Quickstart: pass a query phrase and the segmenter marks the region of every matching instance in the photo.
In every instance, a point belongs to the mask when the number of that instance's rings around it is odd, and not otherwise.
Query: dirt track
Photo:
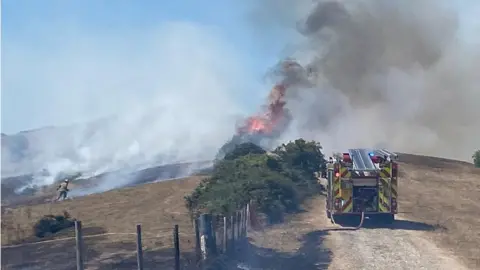
[[[447,270],[454,269],[467,269],[449,254],[438,247],[424,236],[424,232],[417,230],[416,226],[396,227],[391,228],[361,229],[357,231],[331,231],[329,239],[329,248],[335,251],[332,263],[328,269],[415,269],[443,269]]]
[[[328,269],[339,270],[348,269],[434,269],[457,270],[468,269],[451,254],[440,248],[428,238],[424,230],[432,230],[431,226],[421,223],[400,219],[393,225],[387,228],[372,228],[366,220],[366,227],[355,231],[342,228],[341,226],[331,224],[324,214],[324,198],[318,197],[310,200],[306,207],[305,212],[294,217],[286,224],[278,225],[264,231],[251,233],[252,243],[252,249],[245,259],[249,269]]]

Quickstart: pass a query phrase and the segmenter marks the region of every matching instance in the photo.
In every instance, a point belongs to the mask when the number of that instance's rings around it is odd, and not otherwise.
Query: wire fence
[[[76,237],[64,237],[62,238],[32,242],[10,245],[2,245],[1,249],[8,249],[22,247],[27,246],[31,246],[44,244],[76,239]],[[100,234],[84,235],[83,238],[85,239],[103,236],[111,236],[128,235],[133,236],[137,234],[135,233],[98,233]],[[162,234],[147,234],[149,239],[150,238],[161,238],[170,237],[172,233],[166,233]],[[191,237],[194,234],[181,233],[180,231],[178,235]]]
[[[244,207],[230,216],[222,216],[203,214],[194,219],[194,230],[184,227],[182,232],[177,224],[171,228],[154,232],[142,232],[142,225],[137,223],[135,232],[111,232],[83,235],[89,228],[82,228],[82,221],[75,221],[75,236],[25,243],[2,246],[2,269],[73,269],[81,270],[91,267],[96,267],[104,265],[116,269],[176,269],[207,269],[219,255],[232,255],[245,242],[250,223],[250,205]]]

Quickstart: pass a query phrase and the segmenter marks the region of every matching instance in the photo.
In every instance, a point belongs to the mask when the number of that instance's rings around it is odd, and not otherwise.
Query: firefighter
[[[69,181],[70,180],[66,179],[57,187],[58,196],[56,200],[54,201],[59,201],[62,197],[62,200],[65,200],[67,196],[68,191],[69,191],[68,187]]]

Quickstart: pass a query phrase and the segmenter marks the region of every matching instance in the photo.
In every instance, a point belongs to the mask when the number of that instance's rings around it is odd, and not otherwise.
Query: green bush
[[[68,212],[64,211],[63,215],[46,215],[36,222],[33,227],[33,232],[36,237],[42,238],[50,234],[56,233],[64,229],[69,228],[74,226],[74,222],[75,220],[71,218]]]
[[[237,145],[231,152],[226,154],[225,159],[217,161],[209,178],[203,180],[191,194],[185,197],[186,206],[193,215],[204,212],[227,215],[239,209],[251,200],[255,201],[260,211],[266,214],[271,222],[282,221],[284,213],[297,210],[303,194],[300,190],[304,187],[310,188],[316,183],[315,174],[325,163],[324,157],[321,151],[321,146],[315,142],[307,142],[301,139],[281,146],[271,153],[266,153],[262,148],[250,143]]]
[[[480,168],[480,150],[478,150],[472,155],[474,156],[472,156],[475,167]]]
[[[262,148],[254,144],[249,142],[250,143],[245,143],[241,144],[236,147],[230,152],[225,155],[224,159],[227,160],[233,160],[240,157],[250,154],[264,154],[267,152]]]
[[[283,144],[275,149],[273,152],[279,156],[287,166],[292,168],[301,173],[308,179],[312,180],[313,178],[316,182],[315,173],[323,169],[326,165],[325,157],[322,152],[322,146],[318,143],[314,141],[308,142],[302,139],[298,139],[293,142],[289,142],[288,144]]]

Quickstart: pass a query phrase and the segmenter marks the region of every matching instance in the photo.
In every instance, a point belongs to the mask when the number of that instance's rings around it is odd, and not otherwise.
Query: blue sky
[[[247,1],[233,1],[211,0],[206,6],[204,1],[184,0],[177,1],[131,0],[106,1],[96,0],[67,1],[57,0],[34,1],[26,0],[7,0],[2,2],[2,132],[10,133],[46,125],[62,125],[78,121],[86,121],[93,118],[118,112],[120,106],[141,106],[144,101],[171,95],[170,90],[162,89],[155,80],[162,81],[162,74],[150,74],[147,78],[142,74],[131,75],[135,70],[151,68],[164,69],[166,64],[159,64],[165,56],[154,46],[163,47],[167,42],[181,43],[180,49],[171,49],[167,56],[173,57],[171,52],[180,54],[178,58],[191,52],[190,47],[201,47],[194,54],[198,59],[203,55],[210,60],[197,60],[217,63],[221,72],[234,74],[225,76],[232,80],[233,87],[225,83],[231,93],[229,99],[236,99],[235,105],[241,107],[234,112],[254,109],[262,100],[258,97],[269,88],[263,89],[262,78],[266,71],[278,58],[278,52],[281,48],[280,43],[272,39],[274,34],[265,33],[260,42],[251,20],[251,7]],[[108,98],[116,94],[121,104],[112,105]],[[93,76],[94,72],[105,73],[106,79]],[[93,88],[92,93],[85,93],[81,86]],[[219,109],[228,110],[228,102],[224,102]],[[129,103],[132,96],[136,96],[133,105]],[[175,80],[170,78],[169,86],[175,84]],[[215,49],[222,51],[216,58]],[[70,99],[81,100],[77,104]],[[93,98],[99,102],[87,101]],[[122,69],[122,65],[132,67]],[[124,85],[117,88],[116,83]],[[209,67],[197,67],[202,70]],[[131,84],[130,89],[124,84]]]
[[[59,0],[32,1],[28,0],[7,0],[2,2],[2,12],[3,34],[7,43],[11,39],[33,42],[37,42],[36,49],[40,46],[52,46],[55,41],[49,36],[40,36],[38,30],[44,30],[51,27],[50,33],[59,29],[67,30],[64,25],[69,23],[90,32],[92,36],[103,34],[112,35],[119,35],[136,31],[142,32],[166,22],[175,21],[183,21],[219,27],[221,37],[241,48],[241,51],[253,53],[251,59],[261,56],[265,60],[265,54],[273,51],[264,49],[260,54],[252,39],[252,26],[248,21],[251,6],[248,1],[233,1],[211,0],[208,5],[201,1],[191,0],[169,1],[145,0],[140,1],[130,0],[69,0],[65,1]],[[257,65],[260,61],[256,61],[253,66],[262,69]],[[264,33],[266,38],[270,37],[268,33]],[[267,59],[273,55],[266,55]]]
[[[194,97],[199,90],[209,92],[204,98],[186,99],[185,104],[193,106],[193,101],[206,102],[218,110],[234,114],[254,110],[262,101],[261,96],[270,89],[262,80],[262,76],[275,61],[286,44],[286,36],[272,28],[258,30],[251,19],[252,1],[211,0],[207,2],[190,0],[166,1],[144,0],[77,0],[3,0],[2,8],[2,132],[10,133],[46,125],[63,125],[124,111],[128,108],[155,107],[189,96]],[[480,5],[476,0],[456,1],[452,6],[462,12],[462,37],[474,41],[478,40]]]

